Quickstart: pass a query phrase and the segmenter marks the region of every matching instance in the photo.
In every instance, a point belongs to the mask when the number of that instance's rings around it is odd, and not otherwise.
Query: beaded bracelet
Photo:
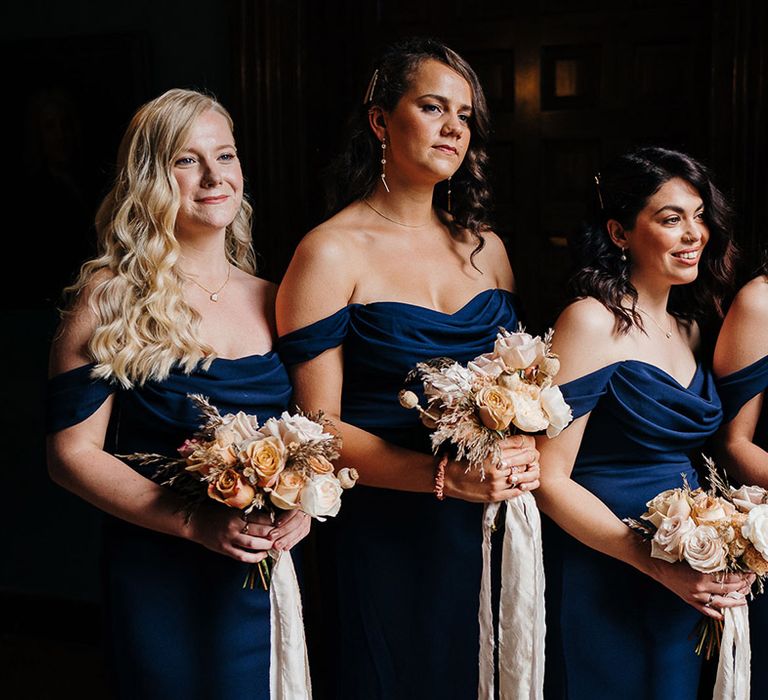
[[[436,467],[434,481],[434,493],[438,500],[444,500],[445,471],[448,461],[448,456],[444,454],[440,459]]]

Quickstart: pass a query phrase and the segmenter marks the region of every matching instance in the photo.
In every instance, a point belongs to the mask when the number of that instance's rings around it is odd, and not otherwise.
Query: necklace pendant
[[[214,302],[218,302],[219,296],[218,298],[218,293],[212,293],[210,296],[210,300]]]

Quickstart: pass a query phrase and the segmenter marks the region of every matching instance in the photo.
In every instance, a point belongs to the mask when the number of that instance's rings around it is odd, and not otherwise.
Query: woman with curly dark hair
[[[726,596],[729,592],[747,592],[750,580],[732,575],[721,582],[686,565],[651,557],[650,547],[621,521],[642,514],[650,500],[664,490],[682,486],[681,473],[694,489],[699,483],[691,458],[720,425],[722,411],[712,375],[700,358],[700,327],[722,316],[723,300],[731,279],[735,253],[731,239],[729,208],[704,166],[686,154],[650,146],[617,157],[597,178],[598,211],[576,242],[578,262],[574,283],[577,299],[562,312],[555,326],[554,348],[562,360],[558,381],[575,419],[558,437],[540,442],[542,471],[537,500],[549,519],[544,545],[547,586],[547,696],[574,699],[626,698],[693,700],[697,697],[701,658],[694,653],[694,630],[703,615],[722,620],[722,609],[746,603]]]
[[[485,219],[488,194],[485,170],[488,117],[482,90],[472,69],[458,54],[435,40],[416,38],[390,45],[376,63],[365,97],[356,112],[347,148],[336,163],[336,213],[301,241],[277,295],[280,351],[295,381],[296,400],[307,410],[322,409],[337,421],[345,443],[341,462],[357,466],[361,484],[335,524],[335,556],[339,607],[337,695],[344,698],[381,698],[472,697],[477,694],[482,503],[509,499],[538,485],[537,453],[530,437],[517,436],[504,444],[501,463],[487,463],[485,481],[464,462],[452,461],[446,466],[444,488],[436,488],[436,463],[430,452],[428,434],[414,414],[398,405],[398,394],[409,371],[420,361],[444,355],[463,363],[492,348],[499,326],[517,327],[513,277],[505,250]]]
[[[733,481],[739,484],[756,485],[768,490],[768,403],[765,399],[768,388],[768,250],[762,263],[753,278],[742,287],[730,307],[718,338],[714,358],[714,370],[723,406],[724,424],[718,436],[718,441],[721,451],[721,464],[726,467]],[[752,656],[752,685],[756,697],[768,678],[768,597],[761,595],[750,604],[750,616]],[[754,503],[761,503],[762,494],[754,490]]]

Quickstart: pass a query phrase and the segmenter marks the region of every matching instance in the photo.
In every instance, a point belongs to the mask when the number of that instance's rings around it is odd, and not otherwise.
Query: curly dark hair
[[[737,250],[732,237],[732,212],[730,204],[713,182],[711,174],[705,166],[688,154],[650,145],[624,154],[606,165],[597,179],[593,214],[571,241],[575,271],[571,281],[572,292],[578,297],[591,296],[599,300],[615,315],[618,333],[627,333],[633,327],[643,328],[642,318],[636,309],[638,293],[629,280],[629,265],[621,260],[622,250],[611,241],[606,225],[609,220],[616,220],[628,231],[634,227],[637,216],[654,193],[671,178],[682,178],[696,189],[704,204],[704,219],[711,235],[701,257],[698,278],[691,284],[674,286],[670,292],[668,310],[677,319],[686,325],[696,322],[705,325],[719,322],[724,315],[726,302],[732,290],[736,266]],[[623,304],[627,297],[632,305],[628,308]]]
[[[381,145],[369,126],[368,115],[371,107],[379,107],[386,112],[393,110],[407,89],[416,70],[425,60],[436,60],[452,68],[469,83],[472,93],[473,107],[470,121],[471,139],[464,161],[451,179],[451,218],[444,213],[447,194],[447,183],[441,183],[434,189],[433,202],[443,221],[453,233],[465,228],[479,241],[473,256],[482,249],[484,242],[482,232],[490,229],[488,218],[490,191],[486,170],[488,157],[486,148],[490,129],[489,114],[483,90],[474,71],[462,57],[436,39],[425,37],[411,37],[393,43],[386,47],[374,64],[377,75],[372,93],[364,103],[362,99],[349,120],[349,131],[345,147],[327,170],[329,214],[335,213],[354,201],[370,196],[379,182],[381,151]]]

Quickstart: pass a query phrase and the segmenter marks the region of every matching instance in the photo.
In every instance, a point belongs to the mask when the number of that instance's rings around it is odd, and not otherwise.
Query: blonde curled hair
[[[141,107],[131,121],[119,147],[115,183],[97,211],[98,255],[83,265],[75,283],[65,291],[71,300],[70,310],[79,294],[87,289],[90,307],[97,317],[96,328],[88,344],[88,352],[95,364],[91,376],[117,382],[125,388],[151,380],[164,380],[177,363],[187,374],[200,365],[206,369],[215,356],[213,349],[198,339],[200,315],[185,302],[182,291],[185,278],[178,265],[180,247],[175,235],[175,223],[180,204],[178,187],[172,171],[174,163],[187,141],[193,123],[198,116],[210,110],[225,116],[232,130],[233,124],[229,113],[211,97],[192,90],[172,89]],[[251,241],[251,206],[244,198],[234,221],[226,229],[225,246],[228,262],[253,275],[256,267]]]

